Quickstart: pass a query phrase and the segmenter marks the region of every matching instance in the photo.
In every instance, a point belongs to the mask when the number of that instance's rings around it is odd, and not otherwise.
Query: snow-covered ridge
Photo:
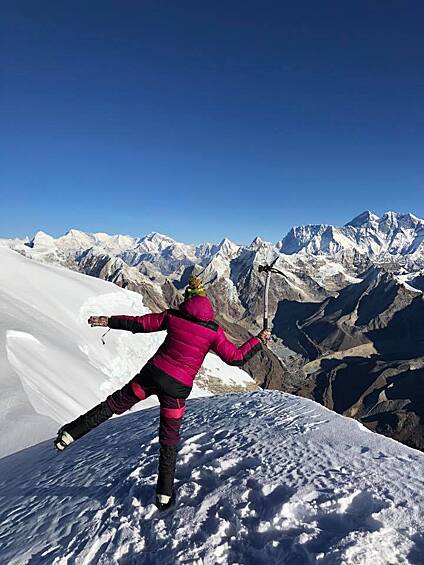
[[[177,504],[173,510],[160,515],[152,503],[156,480],[158,449],[157,435],[158,409],[154,408],[109,421],[81,439],[60,455],[53,452],[50,441],[0,460],[0,495],[3,501],[0,511],[0,560],[5,563],[99,564],[142,563],[147,565],[202,564],[244,565],[293,564],[421,564],[424,551],[422,527],[424,516],[424,455],[386,438],[369,432],[353,420],[339,416],[310,401],[279,392],[271,391],[192,400],[188,402],[176,472]]]

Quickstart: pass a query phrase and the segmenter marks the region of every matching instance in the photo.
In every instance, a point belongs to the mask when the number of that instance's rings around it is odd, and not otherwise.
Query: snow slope
[[[121,288],[111,283],[63,268],[39,263],[5,247],[0,248],[0,457],[54,436],[59,426],[95,405],[114,390],[122,386],[145,364],[163,340],[165,333],[141,334],[119,331],[110,331],[105,338],[106,345],[101,344],[101,336],[107,328],[91,328],[87,323],[88,316],[96,314],[143,314],[150,311],[144,307],[141,295]],[[245,372],[235,367],[229,367],[214,355],[208,355],[204,364],[204,374],[213,376],[224,384],[241,386],[252,385],[253,381]],[[147,399],[139,408],[155,405],[155,399]],[[195,396],[209,394],[195,387],[191,393]]]
[[[296,565],[307,564],[418,564],[424,562],[424,455],[394,441],[369,432],[355,421],[338,415],[310,401],[274,390],[189,400],[185,418],[177,471],[177,506],[161,516],[153,505],[158,453],[157,432],[158,408],[153,408],[108,421],[60,454],[54,453],[49,441],[0,460],[0,561],[9,565],[38,564],[136,564],[151,565],[198,564]]]

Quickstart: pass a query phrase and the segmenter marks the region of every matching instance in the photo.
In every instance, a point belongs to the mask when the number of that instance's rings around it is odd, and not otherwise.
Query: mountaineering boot
[[[165,495],[171,498],[173,491],[174,480],[177,455],[177,446],[160,445],[160,450],[158,470],[158,475],[156,491],[157,495]]]
[[[58,432],[58,435],[54,443],[55,448],[59,451],[63,451],[68,445],[74,441],[74,440],[70,434],[65,431],[64,431],[62,427]]]
[[[176,500],[176,496],[175,491],[173,491],[171,496],[156,494],[156,497],[155,504],[159,511],[164,511],[168,509],[174,505]]]
[[[158,476],[155,503],[159,511],[167,510],[169,508],[175,503],[176,497],[174,487],[174,481],[177,453],[177,447],[173,446],[161,445],[160,450]]]
[[[72,422],[64,425],[63,427],[59,429],[57,437],[54,441],[54,445],[57,450],[62,451],[74,441],[78,439],[111,417],[113,413],[112,411],[106,402],[102,402]]]

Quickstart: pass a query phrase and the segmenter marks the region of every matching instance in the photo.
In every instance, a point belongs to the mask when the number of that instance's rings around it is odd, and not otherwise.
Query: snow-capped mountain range
[[[220,292],[233,303],[232,314],[238,310],[240,319],[246,317],[246,308],[249,316],[259,322],[259,315],[249,302],[251,295],[257,296],[262,280],[255,271],[259,265],[278,257],[277,265],[285,277],[274,281],[280,298],[304,301],[317,301],[353,282],[359,274],[372,264],[384,265],[405,278],[401,282],[417,277],[424,268],[424,221],[411,214],[388,212],[380,217],[365,211],[342,227],[323,225],[310,225],[295,227],[278,243],[264,242],[257,236],[250,245],[238,245],[225,238],[218,244],[209,243],[198,245],[180,243],[165,235],[154,233],[141,237],[100,233],[89,233],[73,230],[56,239],[40,231],[30,240],[0,240],[1,244],[10,246],[24,254],[42,261],[58,263],[97,276],[104,276],[99,271],[106,267],[107,275],[116,277],[125,269],[125,280],[137,284],[142,276],[161,285],[170,279],[178,289],[185,285],[191,272],[201,275],[206,284],[215,284],[219,279],[227,281]]]
[[[278,257],[278,266],[286,276],[284,298],[303,300],[320,300],[328,292],[334,292],[353,281],[356,275],[372,263],[386,266],[403,275],[413,273],[416,277],[424,267],[424,221],[411,214],[388,212],[379,217],[368,211],[361,214],[342,227],[318,224],[295,227],[280,241],[275,243],[263,241],[257,236],[250,245],[238,245],[225,238],[218,244],[208,243],[197,245],[178,242],[167,236],[155,232],[142,237],[88,233],[73,229],[59,238],[54,238],[39,230],[31,240],[0,240],[0,244],[11,246],[27,255],[43,261],[62,264],[88,272],[94,263],[98,266],[99,256],[113,261],[108,270],[115,273],[126,266],[162,285],[167,278],[183,285],[193,270],[202,276],[206,284],[214,283],[219,279],[227,279],[226,295],[235,298],[252,268]],[[252,294],[253,289],[249,285],[248,293]]]
[[[250,245],[238,245],[225,238],[218,244],[209,243],[198,245],[181,243],[163,234],[153,232],[143,237],[135,237],[124,235],[109,235],[105,233],[88,233],[73,229],[56,239],[41,231],[31,239],[29,245],[47,250],[55,248],[65,253],[77,253],[94,247],[122,258],[128,265],[135,266],[143,261],[159,256],[165,259],[169,270],[175,270],[180,265],[195,263],[203,264],[217,255],[226,260],[231,260],[247,250],[256,251],[264,247],[272,251],[277,251],[285,255],[292,255],[300,252],[315,255],[336,255],[342,252],[355,252],[374,258],[388,255],[392,257],[413,256],[420,259],[424,259],[424,220],[410,213],[404,214],[393,212],[387,212],[380,217],[368,211],[362,213],[341,227],[323,224],[309,225],[293,227],[283,239],[275,243],[263,241],[257,236]]]

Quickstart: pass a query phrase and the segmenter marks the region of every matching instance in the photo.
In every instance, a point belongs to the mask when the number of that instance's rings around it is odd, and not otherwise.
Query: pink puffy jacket
[[[163,343],[150,361],[156,367],[187,386],[191,387],[205,357],[209,350],[214,351],[222,360],[231,365],[242,365],[256,353],[261,347],[261,341],[256,337],[251,338],[239,348],[227,339],[222,329],[214,320],[215,314],[212,306],[208,298],[204,296],[196,296],[183,302],[178,310],[170,309],[158,314],[149,314],[142,316],[110,316],[108,324],[110,328],[128,330],[134,333],[143,332],[166,331],[167,335]]]

